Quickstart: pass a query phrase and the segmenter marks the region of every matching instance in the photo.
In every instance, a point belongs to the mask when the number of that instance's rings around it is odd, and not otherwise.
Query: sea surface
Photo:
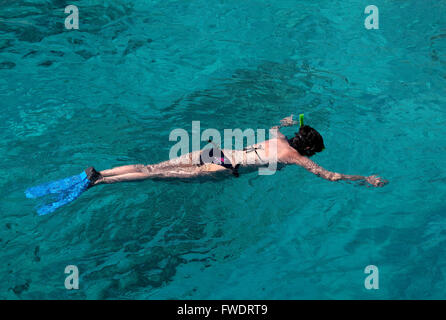
[[[259,0],[126,1],[122,0],[42,1],[0,0],[0,299],[446,299],[446,0],[311,1]],[[89,190],[74,202],[47,216],[36,215],[36,202],[25,198],[24,190],[31,186],[77,174],[90,165],[100,170],[127,164],[167,161],[172,145],[168,134],[177,127],[191,132],[192,121],[200,121],[202,131],[209,128],[267,129],[291,114],[305,113],[305,121],[323,135],[327,150],[311,158],[326,169],[347,174],[380,175],[390,182],[382,188],[324,180],[294,165],[266,177],[250,171],[237,178],[213,179],[195,181],[148,181],[99,186]],[[79,7],[79,30],[66,30],[64,8],[68,3]],[[79,267],[79,290],[67,290],[64,285],[66,265]],[[371,3],[379,8],[379,29],[366,29],[364,8]],[[379,289],[366,290],[364,268],[372,264],[379,269]],[[289,137],[297,128],[283,129]]]

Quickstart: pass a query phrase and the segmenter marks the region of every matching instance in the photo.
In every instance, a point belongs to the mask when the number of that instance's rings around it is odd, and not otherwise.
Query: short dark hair
[[[317,152],[321,152],[325,148],[322,136],[313,128],[307,125],[303,125],[305,126],[300,127],[299,132],[295,134],[294,138],[288,139],[290,146],[297,150],[300,154],[306,156],[311,157]]]

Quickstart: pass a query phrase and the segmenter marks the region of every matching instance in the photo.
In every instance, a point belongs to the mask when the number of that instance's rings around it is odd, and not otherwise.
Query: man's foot
[[[93,168],[95,167],[90,167],[85,170],[85,171],[87,175],[87,178],[90,182],[90,187],[95,185],[97,181],[101,180],[103,178],[101,174],[97,171]]]

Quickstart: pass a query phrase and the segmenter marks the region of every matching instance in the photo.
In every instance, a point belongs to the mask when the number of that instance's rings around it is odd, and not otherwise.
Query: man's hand
[[[383,187],[386,183],[387,185],[388,181],[375,175],[371,175],[365,179],[367,182],[375,187]]]
[[[285,127],[286,126],[291,126],[298,123],[296,122],[298,121],[294,121],[293,119],[294,115],[290,115],[290,116],[285,118],[281,120],[280,119],[281,126]]]

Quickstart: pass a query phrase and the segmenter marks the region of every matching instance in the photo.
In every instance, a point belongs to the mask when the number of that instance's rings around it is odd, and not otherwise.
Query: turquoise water
[[[4,0],[0,2],[0,249],[0,299],[192,299],[246,298],[259,299],[429,299],[446,297],[445,158],[446,110],[446,1],[416,1],[378,0],[373,2],[380,10],[380,30],[364,29],[364,7],[370,3],[362,1],[241,1],[237,0],[151,1],[71,1],[79,7],[80,30],[64,30],[64,1],[20,1]],[[188,183],[151,181],[101,186],[90,190],[73,203],[50,215],[40,217],[35,214],[34,202],[24,197],[24,190],[29,186],[77,174],[91,164],[100,169],[132,163],[153,163],[167,159],[170,147],[169,134],[175,127],[190,130],[193,119],[201,121],[201,128],[267,128],[289,114],[305,111],[307,122],[323,134],[327,150],[313,159],[327,169],[348,174],[378,174],[391,181],[383,188],[369,188],[352,184],[328,182],[297,167],[287,167],[272,176],[259,176],[255,172],[229,179]],[[371,263],[379,268],[379,290],[364,289],[364,268]],[[65,265],[77,265],[80,273],[79,290],[65,290]]]

